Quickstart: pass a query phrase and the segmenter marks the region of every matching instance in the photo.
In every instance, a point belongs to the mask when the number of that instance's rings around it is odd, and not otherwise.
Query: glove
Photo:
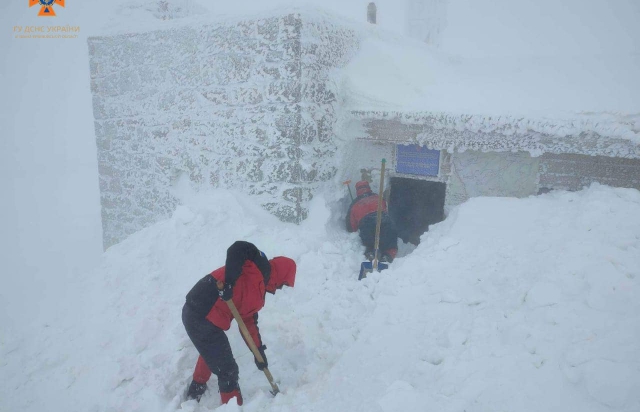
[[[201,384],[194,381],[192,381],[187,391],[187,399],[194,399],[198,401],[199,403],[202,396],[207,389],[207,387],[206,383]]]
[[[266,347],[267,349],[266,345],[261,345],[263,346],[258,347],[259,352],[262,357],[264,361],[263,363],[259,362],[254,356],[254,359],[255,363],[258,369],[262,371],[264,368],[268,367],[268,364],[267,359],[265,353]]]
[[[225,283],[222,289],[219,289],[219,295],[223,300],[227,301],[232,299],[233,295],[233,287],[231,284]]]

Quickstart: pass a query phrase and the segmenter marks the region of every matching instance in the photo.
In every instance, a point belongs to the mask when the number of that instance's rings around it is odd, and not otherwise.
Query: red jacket
[[[347,213],[347,217],[346,221],[347,225],[347,231],[352,232],[357,232],[362,218],[372,213],[376,213],[378,210],[378,195],[372,192],[368,181],[362,180],[356,183],[356,197],[351,204]],[[382,198],[382,211],[387,212],[387,203]]]
[[[371,213],[377,213],[378,195],[372,194],[357,201],[352,206],[350,210],[349,221],[349,226],[350,232],[354,232],[358,230],[359,224],[363,217]],[[386,200],[382,200],[382,211],[386,212],[387,210]]]
[[[372,192],[369,185],[366,181],[361,181],[356,184],[356,190],[357,196],[351,204],[347,213],[346,223],[346,227],[349,232],[353,232],[358,231],[360,221],[368,214],[377,212],[378,195]],[[382,211],[387,212],[387,203],[382,199]]]
[[[245,260],[240,273],[235,281],[232,300],[257,347],[263,346],[257,323],[257,314],[265,303],[265,292],[275,293],[275,289],[280,289],[284,285],[293,287],[295,282],[296,264],[292,259],[279,256],[268,261],[271,269],[268,283],[265,286],[263,274],[252,260]],[[206,316],[207,320],[223,330],[228,330],[234,318],[226,302],[219,297],[215,302]],[[195,382],[207,382],[212,373],[200,355],[193,375]],[[217,281],[225,282],[226,265],[213,271],[210,275]]]
[[[243,266],[241,276],[239,276],[233,288],[233,296],[232,300],[258,347],[262,345],[254,319],[254,315],[264,306],[266,289],[262,274],[255,264],[248,259]],[[233,316],[226,302],[222,299],[218,299],[205,318],[223,330],[229,330]],[[217,269],[210,274],[218,281],[225,282],[225,266]]]

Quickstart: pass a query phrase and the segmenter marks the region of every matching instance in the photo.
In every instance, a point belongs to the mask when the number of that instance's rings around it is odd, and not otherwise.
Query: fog
[[[451,53],[471,57],[512,56],[545,56],[600,55],[640,53],[640,2],[633,0],[564,0],[560,1],[546,0],[501,0],[491,1],[453,0],[448,2],[448,17],[442,45],[443,49]]]
[[[2,227],[0,238],[1,268],[0,299],[1,323],[23,322],[45,311],[59,299],[72,299],[64,294],[65,281],[95,266],[102,252],[101,227],[97,168],[86,38],[110,20],[126,20],[127,14],[121,11],[149,1],[93,1],[67,2],[65,9],[56,6],[57,18],[38,18],[36,7],[29,8],[25,0],[0,2],[0,54],[2,61],[0,76],[0,183]],[[640,53],[640,1],[564,1],[561,6],[554,1],[497,1],[449,0],[441,43],[444,51],[471,57],[629,53]],[[289,4],[317,6],[356,20],[365,21],[367,1],[340,0],[295,2],[258,0],[233,2],[218,0],[182,0],[183,5],[203,7],[216,14],[258,13],[264,10]],[[14,39],[13,26],[37,26],[42,25],[81,26],[78,39]],[[403,34],[407,2],[378,0],[378,25],[388,30]],[[131,31],[135,31],[135,21],[130,21]]]

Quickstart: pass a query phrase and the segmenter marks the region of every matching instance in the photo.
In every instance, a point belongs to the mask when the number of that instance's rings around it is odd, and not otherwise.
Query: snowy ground
[[[9,411],[231,411],[515,411],[640,411],[640,216],[640,191],[595,185],[579,193],[556,192],[532,198],[475,198],[455,209],[446,220],[424,235],[418,248],[403,247],[402,256],[387,270],[357,282],[357,273],[362,257],[357,235],[344,233],[334,211],[337,205],[317,196],[309,219],[300,226],[282,223],[252,204],[252,199],[221,190],[193,198],[168,220],[150,227],[107,251],[99,268],[71,281],[54,306],[30,325],[15,325],[0,336],[0,411]],[[197,355],[181,325],[180,314],[185,294],[201,276],[223,264],[225,248],[237,239],[251,240],[270,256],[287,255],[299,262],[296,286],[268,296],[260,325],[272,371],[283,393],[272,399],[266,377],[255,368],[252,357],[234,326],[228,334],[240,367],[245,406],[221,405],[215,391],[198,403],[179,400],[189,380]]]

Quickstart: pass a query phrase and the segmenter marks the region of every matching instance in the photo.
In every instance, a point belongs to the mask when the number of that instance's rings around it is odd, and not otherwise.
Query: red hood
[[[295,282],[296,268],[296,263],[291,259],[286,257],[278,256],[270,260],[271,268],[271,273],[269,281],[266,287],[266,291],[273,294],[278,289],[285,285],[293,288]]]

